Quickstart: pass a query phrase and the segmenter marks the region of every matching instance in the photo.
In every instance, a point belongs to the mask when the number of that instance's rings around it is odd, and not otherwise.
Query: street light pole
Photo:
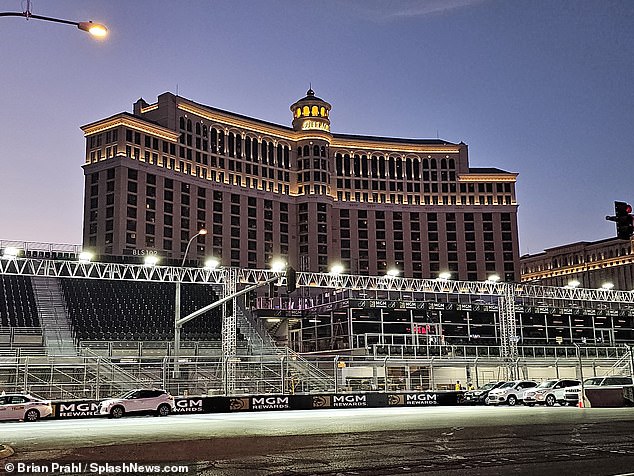
[[[174,326],[174,347],[173,351],[174,355],[174,376],[178,378],[179,374],[180,343],[182,324],[180,323],[181,311],[181,277],[180,270],[175,283],[175,303]],[[190,239],[185,250],[181,265],[181,270],[184,268],[188,253],[189,248],[191,244],[198,236],[207,234],[207,229],[202,229]]]
[[[96,37],[105,37],[108,32],[107,28],[102,24],[91,22],[93,21],[79,22],[32,14],[30,10],[30,0],[27,3],[27,9],[23,12],[0,12],[0,17],[21,17],[27,19],[34,19],[58,23],[76,26],[80,30],[85,31]]]

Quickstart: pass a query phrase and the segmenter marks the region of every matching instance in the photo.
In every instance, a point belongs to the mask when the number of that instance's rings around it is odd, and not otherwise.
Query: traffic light
[[[287,294],[289,294],[293,292],[297,289],[296,282],[296,271],[293,267],[289,266],[288,266],[286,270],[286,288]]]
[[[629,240],[634,233],[634,217],[632,214],[632,206],[625,202],[615,201],[615,216],[606,216],[606,220],[612,221],[616,222],[617,238],[625,240]]]

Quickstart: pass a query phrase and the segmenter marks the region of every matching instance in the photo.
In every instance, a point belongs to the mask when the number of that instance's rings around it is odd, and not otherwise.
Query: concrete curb
[[[0,459],[6,458],[14,454],[14,449],[9,446],[0,444]]]

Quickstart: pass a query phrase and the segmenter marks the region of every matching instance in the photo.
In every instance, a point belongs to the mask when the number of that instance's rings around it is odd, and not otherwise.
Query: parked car
[[[517,380],[506,382],[496,389],[490,391],[485,402],[489,405],[507,404],[510,406],[515,406],[518,402],[522,402],[525,394],[527,390],[536,387],[538,383],[531,380]]]
[[[565,397],[565,393],[567,389],[578,386],[582,383],[578,380],[568,379],[555,379],[542,382],[536,387],[526,392],[524,398],[524,405],[534,406],[536,404],[549,406],[553,406],[557,403],[564,405],[566,404]]]
[[[29,394],[4,394],[0,396],[0,420],[12,420],[35,421],[48,416],[53,413],[51,402],[37,398]]]
[[[491,390],[498,388],[506,382],[502,381],[493,381],[487,383],[481,387],[477,389],[470,390],[464,393],[463,403],[468,404],[485,404],[487,396]]]
[[[174,399],[169,393],[161,389],[136,389],[127,392],[119,397],[107,399],[100,403],[100,414],[108,416],[112,418],[120,418],[126,414],[152,413],[159,416],[167,416],[173,411],[175,406]]]
[[[584,388],[608,387],[619,388],[632,385],[632,378],[625,376],[603,376],[601,377],[593,377],[584,380]],[[579,396],[581,392],[581,385],[579,384],[578,386],[569,388],[566,389],[564,397],[565,402],[570,405],[577,405],[579,401]]]

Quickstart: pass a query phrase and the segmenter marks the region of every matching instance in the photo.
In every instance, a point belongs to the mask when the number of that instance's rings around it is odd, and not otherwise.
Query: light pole
[[[27,0],[25,12],[0,12],[0,17],[21,17],[27,19],[34,19],[71,25],[75,26],[80,30],[85,31],[98,38],[102,38],[108,35],[108,29],[103,24],[95,23],[91,21],[78,22],[55,18],[32,14],[31,9],[31,4],[30,0]]]
[[[180,271],[175,284],[175,300],[174,335],[174,376],[179,377],[180,340],[182,325],[179,321],[181,316],[181,278]],[[203,228],[189,240],[182,259],[181,268],[184,268],[188,253],[189,248],[191,244],[198,236],[207,234],[207,230]]]

